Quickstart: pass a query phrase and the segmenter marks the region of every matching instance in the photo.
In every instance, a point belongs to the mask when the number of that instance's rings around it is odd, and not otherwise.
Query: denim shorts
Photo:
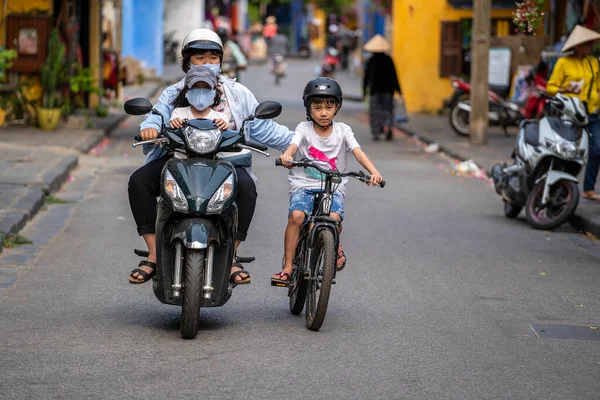
[[[312,214],[315,197],[315,194],[322,191],[318,189],[298,189],[291,194],[290,201],[289,214],[296,210],[304,212],[307,216]],[[341,194],[338,191],[334,192],[332,207],[330,211],[339,215],[342,220],[344,216],[344,200]]]

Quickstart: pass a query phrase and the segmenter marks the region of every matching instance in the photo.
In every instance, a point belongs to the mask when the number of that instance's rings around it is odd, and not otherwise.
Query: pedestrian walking
[[[366,98],[368,94],[370,100],[369,112],[369,116],[372,135],[374,140],[379,140],[383,133],[387,140],[391,140],[393,136],[394,112],[394,93],[402,94],[395,67],[392,59],[387,53],[391,48],[387,40],[378,34],[365,43],[363,49],[374,54],[368,61],[363,80],[363,96]]]
[[[584,189],[583,198],[600,201],[600,194],[595,192],[595,185],[600,167],[600,119],[599,115],[600,105],[599,85],[600,79],[600,64],[598,58],[591,55],[593,41],[600,39],[600,34],[582,26],[576,26],[568,38],[561,51],[566,52],[572,50],[574,54],[558,59],[547,85],[547,93],[553,96],[559,93],[573,97],[578,97],[586,106],[589,117],[589,123],[587,127],[589,134],[589,157],[584,178]]]

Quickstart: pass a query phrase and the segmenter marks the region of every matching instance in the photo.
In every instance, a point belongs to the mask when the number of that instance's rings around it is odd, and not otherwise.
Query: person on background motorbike
[[[146,145],[143,152],[148,155],[146,164],[132,174],[129,181],[129,201],[139,234],[144,238],[150,254],[147,259],[141,262],[136,272],[130,275],[141,283],[149,281],[156,268],[156,236],[155,229],[157,213],[157,198],[160,193],[160,178],[162,169],[168,159],[173,156],[164,147],[150,145]],[[196,29],[185,37],[182,44],[182,70],[186,73],[191,69],[196,69],[203,65],[218,75],[223,55],[223,43],[214,31],[207,29]],[[258,103],[254,95],[244,86],[219,74],[217,88],[222,94],[220,104],[213,110],[225,114],[229,129],[239,130],[244,119],[253,114]],[[236,248],[245,240],[254,212],[257,196],[255,181],[256,177],[252,174],[251,167],[236,167],[238,186],[236,202],[239,209]],[[248,139],[282,151],[286,149],[293,136],[293,131],[270,120],[253,120],[245,124],[245,135]],[[184,79],[164,90],[154,107],[168,122],[174,109],[172,102],[184,87]],[[147,114],[140,127],[140,135],[143,141],[156,139],[161,131],[161,119],[159,115]],[[248,274],[239,272],[244,270],[241,265],[233,260],[231,279],[232,283],[250,283]]]
[[[599,116],[600,102],[599,88],[600,84],[600,64],[598,58],[591,55],[592,49],[592,42],[600,39],[600,34],[582,26],[576,26],[570,35],[562,49],[562,53],[573,49],[573,55],[560,58],[556,64],[547,85],[547,91],[549,95],[553,96],[559,93],[572,97],[577,97],[586,104],[590,123],[586,126],[589,133],[589,157],[585,173],[583,198],[600,201],[600,194],[596,193],[594,189],[600,166],[600,120]]]
[[[229,27],[225,26],[221,26],[216,30],[223,44],[222,73],[231,78],[235,77],[239,81],[239,71],[245,70],[248,64],[247,60],[237,43],[230,39]],[[233,70],[227,71],[226,69],[228,65]]]
[[[289,48],[288,38],[282,33],[280,28],[278,27],[275,35],[271,39],[270,45],[268,49],[268,55],[271,66],[271,71],[274,72],[276,64],[275,62],[275,58],[277,55],[287,57]]]

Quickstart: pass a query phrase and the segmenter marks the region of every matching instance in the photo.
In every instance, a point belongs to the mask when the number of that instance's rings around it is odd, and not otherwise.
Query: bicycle
[[[335,284],[337,257],[337,251],[339,244],[339,230],[340,222],[329,217],[333,199],[333,194],[344,177],[353,177],[366,184],[371,179],[370,175],[362,171],[344,173],[324,169],[312,160],[305,160],[291,162],[293,167],[312,167],[319,171],[323,178],[321,192],[317,193],[311,215],[306,218],[301,228],[293,264],[293,270],[287,284],[272,284],[281,287],[288,287],[288,291],[290,312],[295,315],[301,314],[306,303],[306,327],[310,330],[318,331],[323,323],[326,313],[332,284]],[[276,159],[275,166],[283,166],[282,160]],[[386,181],[382,181],[378,186],[384,187]]]

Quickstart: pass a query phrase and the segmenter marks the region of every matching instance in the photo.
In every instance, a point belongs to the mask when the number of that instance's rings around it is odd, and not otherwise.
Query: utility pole
[[[470,102],[472,110],[470,116],[470,138],[471,144],[478,145],[482,145],[487,144],[488,118],[488,77],[491,22],[491,0],[474,0],[474,12],[472,35],[471,86],[471,97]]]

